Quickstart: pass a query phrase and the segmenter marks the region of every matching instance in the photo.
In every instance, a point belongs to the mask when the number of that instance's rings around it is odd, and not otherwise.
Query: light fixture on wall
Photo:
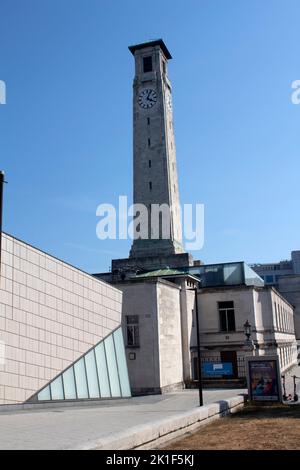
[[[247,319],[243,326],[244,328],[244,333],[246,337],[245,346],[245,350],[247,351],[251,351],[253,356],[255,356],[255,353],[256,347],[254,343],[253,339],[249,339],[251,338],[252,331],[252,327],[248,320],[249,319]]]
[[[248,320],[247,318],[247,320],[243,326],[244,326],[244,333],[247,339],[248,342],[250,339],[251,334],[252,332],[251,325]]]

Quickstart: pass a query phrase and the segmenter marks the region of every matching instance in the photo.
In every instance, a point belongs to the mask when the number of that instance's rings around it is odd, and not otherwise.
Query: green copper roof
[[[188,274],[188,273],[174,269],[167,268],[165,269],[161,269],[137,275],[135,276],[138,278],[153,277],[170,276],[177,275],[181,275]]]

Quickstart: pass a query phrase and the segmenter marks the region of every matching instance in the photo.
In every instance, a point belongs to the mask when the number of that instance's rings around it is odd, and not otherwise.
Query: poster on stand
[[[282,401],[282,395],[279,364],[278,356],[262,356],[260,357],[251,357],[247,358],[247,376],[249,397],[251,401],[261,402],[264,401],[278,402]]]

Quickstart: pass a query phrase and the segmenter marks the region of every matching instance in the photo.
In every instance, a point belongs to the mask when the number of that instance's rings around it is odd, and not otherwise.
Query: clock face
[[[157,101],[157,94],[155,90],[151,89],[143,89],[139,94],[138,98],[138,102],[141,107],[145,109],[148,109],[153,107]]]

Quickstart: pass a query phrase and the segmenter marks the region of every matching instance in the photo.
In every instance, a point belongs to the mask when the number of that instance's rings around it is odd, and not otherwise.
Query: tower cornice
[[[137,50],[146,49],[144,48],[159,46],[162,50],[167,60],[172,59],[172,57],[163,40],[162,39],[158,39],[156,40],[150,41],[148,42],[130,46],[128,48],[133,55],[134,55],[136,50]]]

